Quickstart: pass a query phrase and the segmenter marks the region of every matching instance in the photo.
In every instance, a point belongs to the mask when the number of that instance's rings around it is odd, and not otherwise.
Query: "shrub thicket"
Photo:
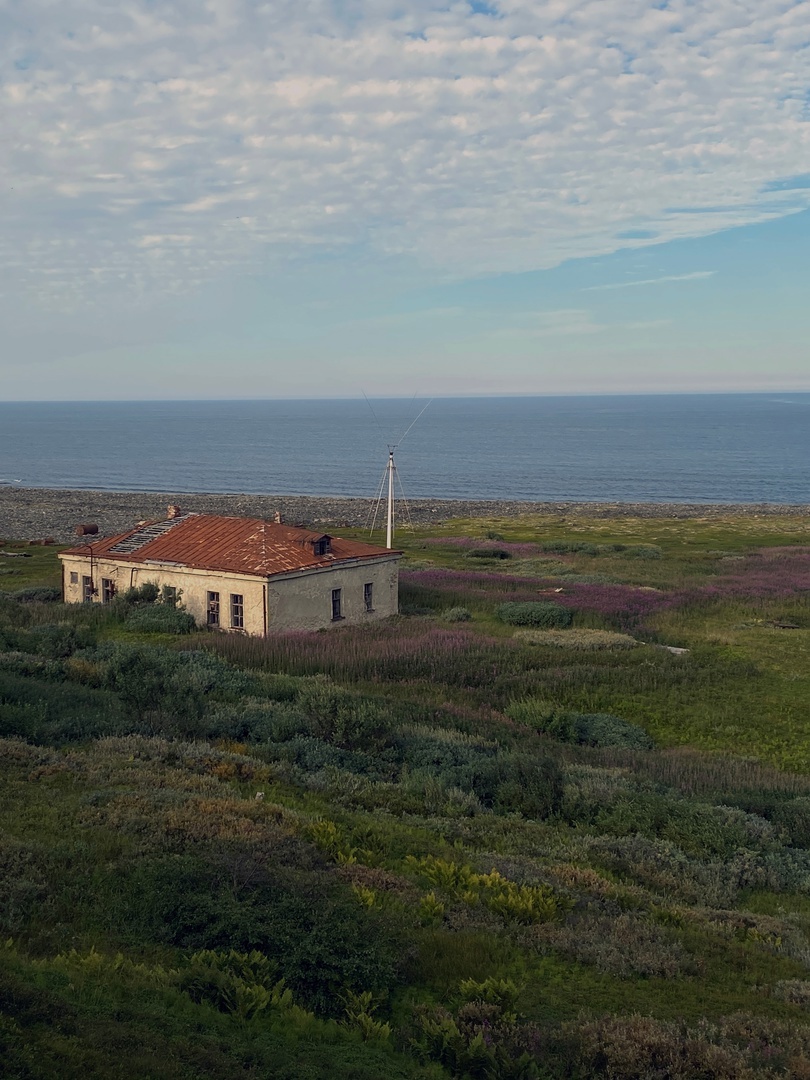
[[[140,606],[127,615],[124,624],[129,629],[149,633],[187,634],[195,629],[195,620],[190,614],[175,607],[161,604],[155,604],[150,606]]]
[[[503,622],[511,625],[520,626],[554,628],[558,628],[570,626],[572,621],[572,614],[570,610],[550,601],[527,601],[525,602],[509,602],[499,605],[496,610],[497,617]]]

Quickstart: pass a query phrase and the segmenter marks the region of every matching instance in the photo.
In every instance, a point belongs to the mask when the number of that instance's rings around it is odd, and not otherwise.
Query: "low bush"
[[[600,546],[591,543],[579,541],[551,540],[541,542],[540,545],[541,550],[548,553],[565,554],[581,554],[594,556],[600,554]]]
[[[772,994],[777,999],[805,1007],[810,1006],[810,982],[804,980],[793,979],[778,981],[773,989]]]
[[[121,733],[125,723],[119,699],[107,691],[68,683],[59,678],[48,678],[48,668],[62,667],[60,662],[31,660],[45,669],[42,673],[4,670],[0,683],[0,737],[18,736],[39,744],[59,746],[104,735]],[[14,654],[6,654],[7,660]]]
[[[717,1045],[712,1039],[714,1031],[688,1031],[683,1024],[662,1021],[638,1015],[606,1017],[582,1022],[571,1028],[573,1037],[580,1045],[580,1067],[588,1077],[620,1078],[624,1080],[650,1080],[654,1077],[669,1080],[695,1080],[699,1077],[708,1080],[754,1080],[758,1074],[748,1066],[745,1052],[741,1049]]]
[[[497,617],[503,622],[510,625],[554,628],[558,628],[570,626],[572,621],[572,612],[568,609],[549,601],[527,601],[523,602],[509,602],[499,605],[496,611]]]
[[[164,604],[156,604],[148,606],[140,606],[127,615],[124,624],[127,629],[141,632],[179,634],[187,634],[194,630],[196,624],[194,618],[188,613],[172,606]]]
[[[512,558],[512,552],[501,548],[472,548],[466,553],[466,557],[472,559],[481,559],[497,561],[498,560],[506,560]]]
[[[33,603],[56,603],[61,601],[61,589],[55,587],[37,586],[32,586],[16,591],[12,594],[13,599],[20,603],[28,604]]]
[[[623,719],[605,713],[589,714],[572,714],[565,714],[571,725],[571,737],[568,741],[595,747],[621,747],[630,749],[651,750],[654,744],[652,739],[641,727]]]
[[[595,966],[598,970],[618,978],[627,979],[639,976],[647,978],[674,978],[697,970],[694,961],[680,942],[673,939],[672,934],[648,919],[632,913],[613,913],[609,915],[584,916],[563,925],[547,924],[536,934],[535,940],[577,961]]]
[[[625,548],[623,554],[629,557],[650,560],[658,560],[662,558],[663,554],[661,548],[655,545],[636,545]]]
[[[544,699],[528,697],[514,700],[507,705],[504,711],[510,719],[564,742],[593,747],[613,747],[640,750],[651,750],[654,744],[652,739],[641,727],[621,718],[604,713],[586,714],[560,710],[552,703]]]
[[[161,594],[161,588],[154,582],[146,582],[141,585],[136,587],[134,586],[127,589],[116,598],[118,602],[122,602],[128,605],[143,604],[152,604],[156,602]]]
[[[458,606],[447,609],[441,613],[441,617],[444,621],[453,623],[458,622],[466,622],[472,620],[472,614],[467,608]]]

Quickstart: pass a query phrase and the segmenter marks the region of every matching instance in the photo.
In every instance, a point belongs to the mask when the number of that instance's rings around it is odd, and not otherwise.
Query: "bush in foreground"
[[[137,607],[126,617],[125,624],[127,629],[143,632],[156,633],[183,634],[190,633],[195,627],[195,619],[188,613],[176,608],[161,604],[155,604],[145,607]]]
[[[503,622],[510,625],[544,628],[561,628],[570,626],[572,621],[572,613],[568,609],[549,601],[528,601],[524,602],[509,602],[499,605],[496,612],[498,618]]]

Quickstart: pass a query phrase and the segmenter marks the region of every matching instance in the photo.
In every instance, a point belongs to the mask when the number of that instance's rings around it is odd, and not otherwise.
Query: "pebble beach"
[[[164,519],[169,504],[179,505],[183,511],[218,515],[260,517],[271,521],[278,512],[288,524],[340,528],[368,527],[373,516],[376,500],[366,498],[222,494],[155,493],[29,488],[0,486],[0,538],[11,540],[40,540],[48,537],[61,544],[72,541],[80,524],[97,524],[99,535],[112,535],[134,526],[138,521]],[[476,501],[414,499],[407,504],[412,525],[436,525],[459,518],[515,518],[534,514],[566,519],[585,518],[725,519],[731,517],[802,517],[810,515],[810,505],[744,504],[577,502],[535,502],[500,500]],[[404,504],[397,504],[399,524],[409,521]],[[384,523],[378,515],[378,528]]]

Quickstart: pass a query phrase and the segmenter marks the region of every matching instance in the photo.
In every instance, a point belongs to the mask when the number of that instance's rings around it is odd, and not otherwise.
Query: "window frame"
[[[230,628],[236,630],[244,630],[244,594],[230,594]]]
[[[333,588],[331,592],[332,620],[334,622],[342,620],[344,617],[342,613],[343,608],[342,601],[342,588]]]
[[[210,627],[219,628],[221,624],[221,600],[219,591],[207,591],[206,598],[206,625]]]
[[[82,591],[82,603],[92,603],[94,590],[93,585],[93,580],[92,576],[82,575],[81,585]]]
[[[116,594],[116,581],[112,578],[104,577],[101,579],[102,591],[102,603],[107,604],[111,603]]]
[[[374,612],[373,599],[373,582],[366,582],[363,587],[363,596],[365,612]]]

